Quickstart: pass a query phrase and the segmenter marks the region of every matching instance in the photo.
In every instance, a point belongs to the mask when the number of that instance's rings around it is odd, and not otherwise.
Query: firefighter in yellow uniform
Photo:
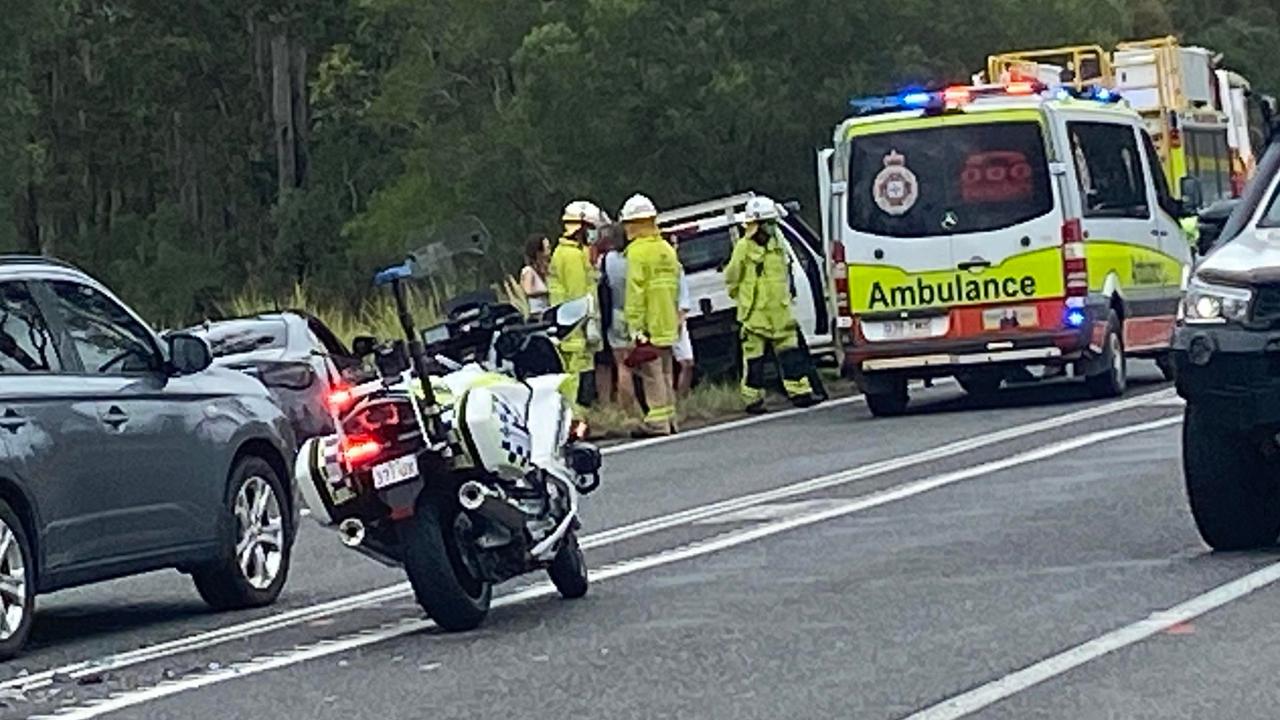
[[[635,195],[622,207],[621,216],[629,243],[626,251],[627,275],[624,312],[626,323],[635,345],[629,360],[634,361],[642,381],[647,412],[642,427],[634,434],[639,437],[666,436],[677,431],[675,396],[673,348],[679,337],[678,287],[681,268],[676,251],[662,236],[657,226],[657,212],[652,200],[642,195]]]
[[[780,369],[784,388],[792,403],[799,407],[809,407],[819,402],[808,379],[811,369],[811,360],[799,341],[798,326],[791,309],[792,298],[789,259],[777,223],[779,216],[777,204],[767,197],[755,197],[747,202],[745,232],[737,242],[725,273],[729,296],[736,302],[744,367],[741,390],[748,412],[759,413],[765,411],[765,387],[766,353],[772,350]]]
[[[595,293],[595,278],[588,251],[600,227],[607,223],[607,218],[597,206],[587,201],[579,200],[567,204],[562,217],[564,231],[551,257],[547,279],[549,303],[554,306]],[[561,341],[559,348],[565,372],[569,378],[560,389],[573,404],[578,404],[581,375],[594,369],[593,359],[595,348],[589,347],[586,329],[580,328]]]

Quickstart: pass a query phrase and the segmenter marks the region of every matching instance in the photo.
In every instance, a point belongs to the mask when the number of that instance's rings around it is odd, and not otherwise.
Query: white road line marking
[[[940,460],[1041,432],[1057,429],[1125,410],[1148,405],[1173,391],[1166,390],[1080,410],[1039,421],[954,442],[912,454],[876,462],[856,468],[776,488],[642,521],[596,533],[590,538],[598,543],[612,542],[749,507],[818,491],[925,463]]]
[[[730,524],[749,522],[772,521],[805,514],[817,510],[842,505],[848,499],[828,498],[781,503],[763,504],[696,521],[699,525]]]
[[[837,506],[764,524],[669,550],[614,564],[591,573],[592,581],[599,582],[719,552],[798,528],[823,522],[915,496],[950,485],[1021,465],[1036,462],[1094,444],[1172,426],[1182,421],[1179,417],[1164,419],[1092,433],[999,460],[926,478],[845,502]],[[32,717],[67,720],[86,720],[186,692],[328,656],[349,652],[423,631],[436,626],[432,621],[424,619],[406,619],[399,623],[230,665],[219,670],[116,693],[90,705],[64,708],[51,715]],[[501,607],[554,594],[555,590],[548,582],[497,598],[493,607]]]
[[[785,410],[702,427],[682,432],[676,435],[639,440],[603,448],[601,453],[606,456],[655,446],[664,444],[742,428],[762,423],[789,418],[797,415],[842,407],[864,401],[863,397],[858,395],[830,400],[820,405],[810,408],[792,408]]]
[[[1150,404],[1173,392],[1164,390],[1092,407],[1021,426],[963,440],[905,456],[901,456],[768,491],[747,495],[646,520],[584,536],[581,540],[584,549],[601,547],[758,505],[837,486],[1010,441],[1022,437]],[[187,636],[131,651],[77,662],[0,682],[0,690],[18,689],[28,691],[49,686],[55,675],[66,675],[76,679],[156,660],[294,626],[299,624],[413,596],[410,584],[402,582],[356,595]]]
[[[758,424],[788,418],[807,413],[842,407],[865,402],[864,396],[856,395],[843,398],[833,399],[811,408],[793,408],[764,415],[749,417],[723,423],[714,424],[683,432],[672,436],[644,439],[604,448],[601,454],[610,455],[703,436],[710,434],[733,430]],[[957,384],[951,379],[942,379],[934,382],[934,388],[949,387]]]
[[[1280,581],[1280,563],[1275,563],[1220,586],[1166,610],[1153,613],[1146,618],[1103,635],[911,715],[905,720],[951,720],[964,717],[1113,652],[1138,643],[1181,623],[1185,623]]]

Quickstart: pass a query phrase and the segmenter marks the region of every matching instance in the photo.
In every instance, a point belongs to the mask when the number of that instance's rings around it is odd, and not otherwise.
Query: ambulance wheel
[[[1224,551],[1243,550],[1273,546],[1280,535],[1280,486],[1274,482],[1278,463],[1264,454],[1262,446],[1264,440],[1253,433],[1227,426],[1199,405],[1189,402],[1185,412],[1182,455],[1187,496],[1194,521],[1204,542],[1215,550]]]
[[[570,530],[566,535],[554,559],[548,569],[548,573],[553,584],[564,599],[578,599],[586,595],[589,585],[587,565],[575,532]]]
[[[1101,367],[1097,373],[1086,377],[1086,383],[1091,395],[1099,399],[1119,397],[1127,390],[1127,361],[1121,331],[1121,322],[1117,313],[1113,309],[1109,314],[1106,335],[1103,342],[1103,352],[1099,359]]]
[[[909,397],[906,378],[881,383],[877,383],[878,387],[865,391],[864,395],[868,408],[874,417],[890,417],[902,415],[906,410],[909,403]]]
[[[995,394],[1000,388],[1003,383],[1004,378],[1001,373],[993,372],[976,372],[958,375],[956,379],[960,386],[967,394],[979,397]]]

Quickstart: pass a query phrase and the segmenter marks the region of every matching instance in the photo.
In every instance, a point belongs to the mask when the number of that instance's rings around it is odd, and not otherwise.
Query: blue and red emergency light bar
[[[853,99],[849,102],[856,116],[866,116],[886,113],[919,110],[930,112],[939,112],[958,109],[978,99],[1002,97],[1052,96],[1061,99],[1073,99],[1115,104],[1121,100],[1120,95],[1106,88],[1096,86],[1080,89],[1067,86],[1052,88],[1037,81],[1017,81],[999,85],[955,86],[933,91],[913,89],[894,95],[874,96]]]

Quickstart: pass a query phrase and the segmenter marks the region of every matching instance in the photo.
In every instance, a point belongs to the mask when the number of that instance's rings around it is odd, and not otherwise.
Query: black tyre
[[[34,567],[31,546],[26,530],[17,515],[7,503],[0,501],[0,661],[10,659],[18,655],[26,644],[32,627],[35,605]]]
[[[1202,538],[1213,549],[1222,551],[1241,550],[1273,546],[1280,535],[1280,487],[1277,482],[1278,461],[1263,454],[1262,443],[1272,441],[1232,427],[1225,427],[1201,407],[1193,403],[1187,406],[1184,420],[1182,454],[1187,495],[1192,515]]]
[[[904,414],[909,403],[909,396],[906,379],[889,382],[883,387],[878,387],[871,391],[865,392],[865,400],[872,415],[876,417],[890,417]]]
[[[1176,366],[1173,360],[1171,353],[1166,353],[1156,357],[1156,363],[1165,381],[1174,382],[1176,378]]]
[[[229,513],[219,558],[194,570],[192,574],[197,590],[206,603],[218,610],[231,610],[267,606],[277,599],[286,581],[291,560],[292,516],[283,484],[270,464],[258,457],[244,457],[236,464],[231,473],[225,512]]]
[[[577,599],[586,595],[589,587],[588,568],[575,532],[570,529],[548,570],[551,581],[564,599]]]
[[[468,520],[455,500],[447,496],[424,492],[420,497],[413,517],[403,521],[399,525],[405,568],[418,603],[441,628],[451,632],[467,631],[478,627],[486,617],[491,603],[492,585],[474,576],[463,559],[458,538]]]
[[[1127,360],[1122,335],[1122,325],[1117,313],[1113,309],[1109,314],[1106,334],[1103,345],[1102,363],[1105,367],[1085,379],[1090,393],[1093,397],[1101,399],[1119,397],[1127,390]]]
[[[961,388],[968,394],[979,397],[992,395],[999,391],[1004,381],[1003,374],[996,372],[975,372],[955,376]]]

